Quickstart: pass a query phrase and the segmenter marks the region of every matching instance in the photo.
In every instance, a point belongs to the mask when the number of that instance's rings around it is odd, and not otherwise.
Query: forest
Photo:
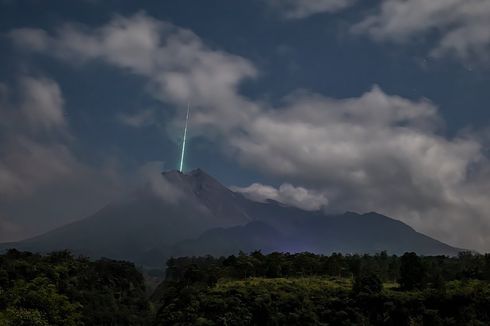
[[[18,326],[25,325],[62,325],[66,326],[79,325],[144,325],[149,323],[149,303],[145,294],[145,286],[143,275],[130,263],[104,259],[92,261],[84,257],[75,257],[66,251],[43,255],[21,252],[12,249],[0,257],[0,325]]]
[[[131,263],[105,259],[93,260],[83,257],[76,257],[66,251],[42,255],[11,250],[0,257],[0,325],[419,325],[490,325],[490,256],[463,251],[458,257],[436,256],[417,256],[414,252],[395,257],[384,252],[373,255],[317,255],[309,253],[288,254],[282,253],[263,254],[259,251],[217,258],[209,256],[172,258],[167,261],[164,277],[154,291],[148,291],[150,275],[159,275],[158,271],[148,271]]]

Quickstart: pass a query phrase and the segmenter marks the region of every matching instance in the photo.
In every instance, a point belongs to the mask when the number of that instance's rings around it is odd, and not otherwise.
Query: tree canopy
[[[65,251],[42,255],[12,250],[0,256],[0,325],[192,325],[462,325],[490,325],[490,255],[463,253],[456,257],[435,256],[423,257],[408,252],[400,257],[388,255],[384,252],[374,255],[317,255],[309,253],[273,253],[265,255],[258,251],[222,257],[182,257],[168,259],[166,272],[139,270],[131,263],[106,259],[93,260],[83,257],[76,257]],[[151,296],[145,295],[145,278],[153,280],[164,277]]]

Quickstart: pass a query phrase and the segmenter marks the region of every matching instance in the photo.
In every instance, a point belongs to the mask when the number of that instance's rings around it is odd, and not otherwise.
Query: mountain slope
[[[168,257],[180,255],[200,255],[204,254],[223,255],[243,250],[261,249],[265,252],[276,251],[328,253],[334,252],[353,253],[370,253],[384,250],[398,254],[409,251],[427,255],[438,254],[455,255],[459,250],[417,232],[403,223],[376,213],[363,214],[349,213],[328,216],[320,212],[310,212],[271,201],[264,203],[254,202],[226,188],[199,168],[186,175],[176,171],[162,173],[161,177],[123,198],[108,205],[90,217],[62,227],[35,238],[2,246],[34,251],[48,251],[68,249],[78,253],[95,257],[104,256],[119,259],[127,259],[144,265],[161,266]]]
[[[199,236],[203,232],[211,228],[237,226],[251,221],[239,207],[233,205],[233,199],[236,195],[199,169],[187,175],[174,171],[163,173],[161,183],[148,184],[125,197],[108,205],[89,217],[59,228],[40,236],[11,245],[19,249],[39,251],[51,251],[67,248],[77,253],[97,257],[101,256],[139,261],[141,256],[155,248],[159,251],[162,259],[166,258],[168,253],[166,248],[179,241]],[[213,207],[214,213],[208,207]],[[218,203],[220,198],[223,204]]]

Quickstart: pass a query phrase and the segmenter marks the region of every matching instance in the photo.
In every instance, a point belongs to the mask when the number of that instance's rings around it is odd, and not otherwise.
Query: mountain
[[[225,256],[235,254],[240,251],[249,252],[259,249],[263,252],[268,252],[279,251],[287,246],[288,239],[275,229],[266,223],[259,221],[254,221],[245,225],[228,228],[219,228],[208,230],[196,239],[185,240],[176,244],[172,253],[176,256],[203,256],[211,253],[216,256]]]
[[[225,255],[243,251],[260,249],[264,252],[281,251],[295,252],[308,251],[316,253],[372,253],[384,250],[397,255],[410,250],[425,255],[455,255],[459,250],[415,231],[404,223],[376,213],[359,214],[350,212],[338,215],[327,215],[319,211],[315,212],[306,211],[270,200],[264,203],[252,201],[232,191],[198,168],[186,175],[177,171],[165,172],[159,177],[126,196],[109,204],[91,216],[39,236],[19,242],[3,244],[3,248],[14,247],[18,249],[43,252],[56,250],[69,249],[76,253],[96,257],[102,256],[117,259],[124,259],[151,266],[161,266],[169,256],[192,255]]]

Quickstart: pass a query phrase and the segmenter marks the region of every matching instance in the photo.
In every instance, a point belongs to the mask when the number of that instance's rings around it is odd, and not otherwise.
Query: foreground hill
[[[456,255],[459,250],[415,231],[404,223],[376,213],[361,214],[351,213],[336,215],[327,215],[320,211],[310,212],[271,201],[264,203],[254,202],[227,188],[198,168],[186,175],[177,171],[164,172],[153,182],[123,198],[109,204],[90,217],[59,228],[40,236],[16,243],[3,244],[4,248],[13,247],[24,250],[44,252],[67,249],[77,253],[95,257],[108,257],[116,259],[124,259],[150,266],[161,266],[167,257],[186,255],[224,255],[261,248],[265,252],[279,251],[292,253],[305,251],[328,254],[333,252],[350,253],[372,253],[384,250],[397,255],[410,250],[425,255]]]

